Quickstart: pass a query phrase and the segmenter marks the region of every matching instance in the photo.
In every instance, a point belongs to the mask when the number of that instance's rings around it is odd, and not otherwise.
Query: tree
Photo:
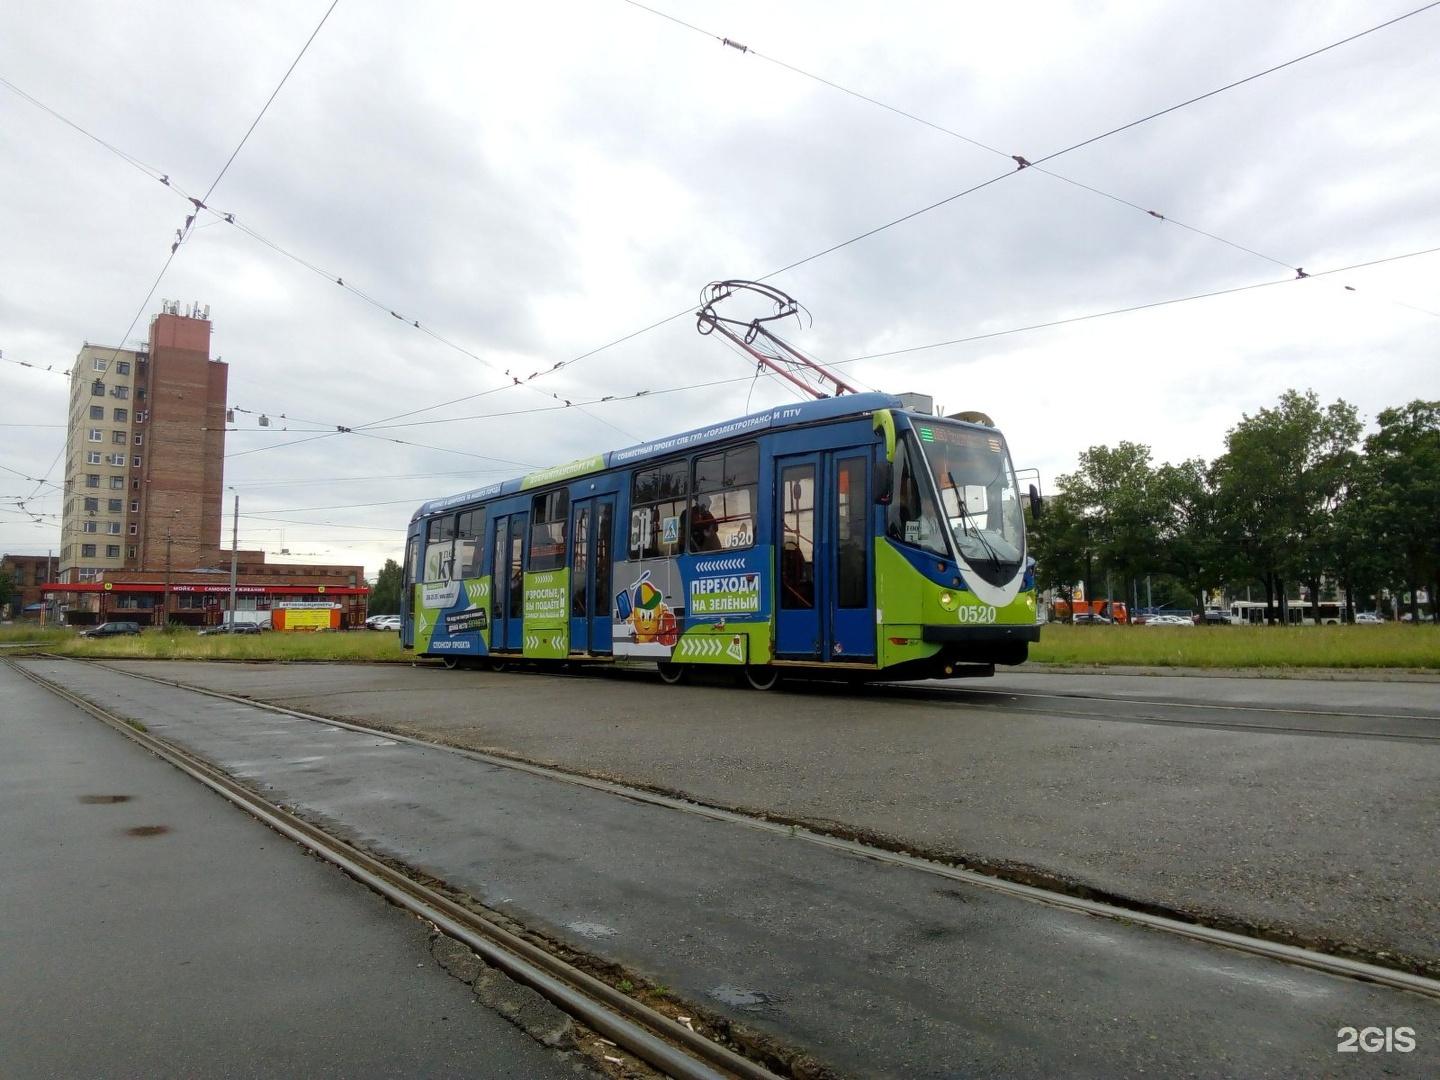
[[[1057,478],[1057,483],[1071,507],[1091,557],[1086,568],[1086,584],[1090,596],[1097,596],[1094,580],[1088,580],[1096,572],[1095,561],[1101,570],[1114,572],[1121,580],[1123,594],[1125,582],[1158,566],[1160,559],[1159,528],[1167,510],[1157,496],[1149,446],[1122,441],[1117,448],[1093,447],[1081,454],[1078,471]]]
[[[1243,416],[1241,423],[1227,433],[1225,453],[1215,462],[1212,473],[1226,541],[1231,545],[1236,569],[1263,582],[1267,598],[1267,621],[1274,622],[1277,599],[1283,621],[1286,579],[1308,582],[1316,602],[1322,575],[1336,564],[1330,516],[1342,495],[1354,464],[1353,448],[1362,430],[1355,408],[1341,400],[1322,410],[1313,391],[1301,395],[1292,390],[1282,395],[1278,407]]]
[[[1361,488],[1358,495],[1362,508],[1358,515],[1371,540],[1393,572],[1390,583],[1409,591],[1411,616],[1419,621],[1418,592],[1422,584],[1429,589],[1433,614],[1440,589],[1440,401],[1415,401],[1402,408],[1384,410],[1376,417],[1380,429],[1366,439]]]
[[[0,570],[0,610],[4,610],[9,605],[16,594],[14,579],[13,575],[8,571]]]
[[[1223,548],[1218,525],[1216,503],[1206,463],[1200,459],[1192,459],[1177,466],[1166,464],[1155,471],[1152,484],[1155,501],[1164,508],[1159,522],[1158,535],[1161,567],[1183,583],[1198,609],[1205,610],[1207,594],[1224,584]]]
[[[370,593],[368,609],[371,615],[382,614],[398,614],[400,610],[401,593],[403,580],[402,568],[394,559],[387,559],[379,572]]]

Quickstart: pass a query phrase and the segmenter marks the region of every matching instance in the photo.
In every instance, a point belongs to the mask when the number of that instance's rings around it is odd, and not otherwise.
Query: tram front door
[[[775,522],[777,593],[776,657],[833,662],[873,662],[876,655],[875,604],[870,530],[869,447],[853,447],[777,458]]]

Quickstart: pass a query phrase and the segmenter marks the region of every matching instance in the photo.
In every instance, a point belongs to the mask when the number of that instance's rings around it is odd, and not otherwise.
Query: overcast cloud
[[[1440,7],[1020,172],[1008,155],[1040,158],[1415,10],[1418,0],[976,5],[937,2],[725,4],[656,0],[649,10],[618,0],[514,5],[340,0],[222,179],[149,300],[193,196],[204,196],[329,8],[329,0],[218,4],[6,1],[0,48],[0,551],[58,552],[67,371],[82,344],[142,341],[162,299],[208,305],[237,417],[225,473],[241,500],[240,543],[308,561],[379,564],[402,553],[405,522],[422,500],[795,399],[793,391],[681,317],[580,360],[594,349],[693,308],[708,281],[761,277],[999,176],[1000,181],[772,278],[814,317],[781,333],[864,388],[931,393],[946,410],[983,409],[1005,430],[1019,468],[1036,468],[1047,491],[1090,445],[1141,442],[1162,462],[1218,455],[1227,429],[1292,388],[1354,403],[1364,416],[1440,391],[1440,252],[1440,206]],[[1090,320],[1103,312],[1268,283],[1266,287]],[[951,135],[860,99],[858,93],[926,120]]]

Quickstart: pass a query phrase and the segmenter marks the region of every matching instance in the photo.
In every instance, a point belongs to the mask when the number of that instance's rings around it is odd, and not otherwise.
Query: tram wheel
[[[508,666],[508,662],[504,657],[492,655],[489,660],[489,666],[491,671],[496,672],[504,672]]]
[[[768,691],[776,686],[780,678],[780,672],[777,667],[765,665],[747,665],[744,669],[744,676],[745,680],[751,688],[761,691]]]
[[[455,669],[459,664],[459,658],[452,655],[447,655],[442,658],[442,662],[447,669]]]
[[[684,682],[689,673],[686,665],[670,662],[657,662],[657,668],[662,681],[671,685],[675,685]]]

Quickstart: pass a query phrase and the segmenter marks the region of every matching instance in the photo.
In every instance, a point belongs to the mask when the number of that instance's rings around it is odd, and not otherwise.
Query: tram
[[[1038,636],[1033,560],[1027,557],[1022,498],[1004,437],[982,413],[946,418],[909,410],[898,396],[866,392],[789,405],[599,455],[421,505],[409,521],[402,592],[402,644],[422,657],[491,665],[653,661],[666,682],[678,682],[697,667],[728,668],[757,689],[769,689],[783,676],[907,679],[993,674],[995,665],[1019,665]]]

